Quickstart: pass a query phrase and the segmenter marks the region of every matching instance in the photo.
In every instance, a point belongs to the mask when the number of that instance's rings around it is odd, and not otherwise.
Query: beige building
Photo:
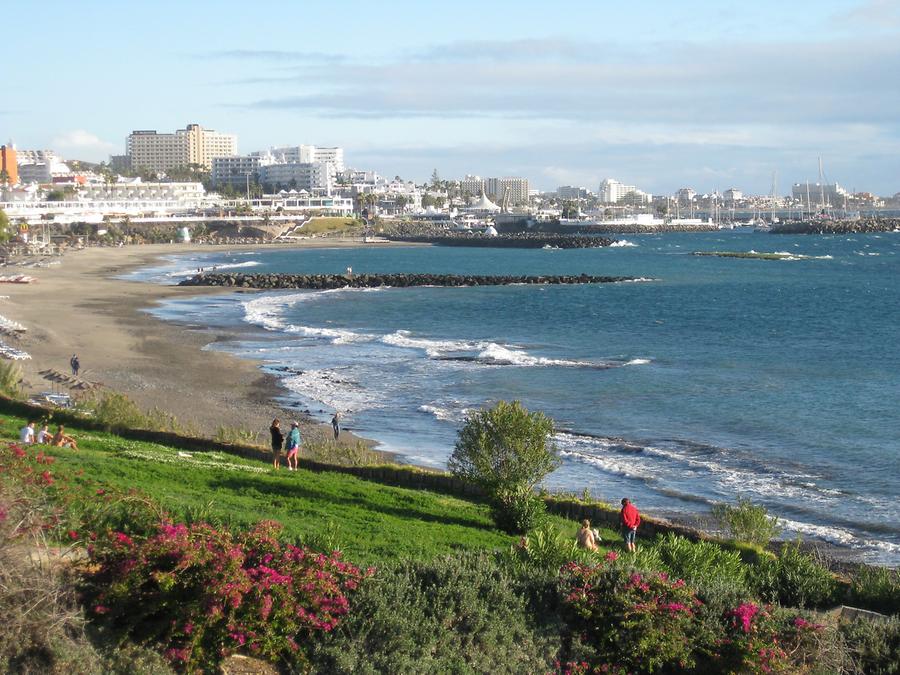
[[[207,129],[195,124],[189,124],[184,130],[180,129],[172,133],[159,133],[154,130],[135,130],[127,137],[127,153],[132,168],[156,171],[164,171],[193,164],[210,168],[213,158],[233,155],[237,154],[237,136],[230,134],[226,134]]]

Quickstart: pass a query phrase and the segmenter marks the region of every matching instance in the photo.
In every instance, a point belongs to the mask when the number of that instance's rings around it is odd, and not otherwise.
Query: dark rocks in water
[[[789,221],[773,226],[769,231],[773,234],[840,234],[855,233],[888,232],[900,230],[900,218],[876,217],[870,217],[853,220],[833,220],[829,219],[800,221]]]
[[[339,274],[307,275],[274,273],[267,274],[203,273],[180,282],[179,286],[204,286],[249,288],[266,290],[287,289],[327,290],[341,288],[413,287],[430,286],[449,287],[515,285],[582,284],[612,283],[626,281],[634,281],[635,277],[621,276],[565,275],[559,276],[464,275],[430,274],[359,274],[350,276]]]
[[[388,240],[411,243],[423,243],[441,246],[484,247],[503,248],[545,248],[574,249],[608,247],[615,241],[606,237],[559,234],[522,233],[488,236],[478,233],[460,232],[446,232],[448,233],[421,235],[384,235]]]

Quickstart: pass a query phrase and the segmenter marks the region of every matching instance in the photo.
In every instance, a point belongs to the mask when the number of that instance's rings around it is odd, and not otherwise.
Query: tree
[[[0,242],[8,241],[12,236],[13,233],[10,228],[10,223],[7,214],[0,208]]]
[[[5,168],[0,171],[0,184],[5,185],[9,183],[10,179],[9,174]]]
[[[480,410],[468,416],[463,427],[459,432],[454,451],[448,463],[451,472],[456,476],[480,486],[488,495],[492,502],[494,519],[501,528],[511,532],[524,532],[537,524],[544,512],[544,504],[533,491],[543,478],[560,465],[558,451],[552,440],[554,425],[552,420],[540,412],[531,413],[518,401],[499,401],[494,407]]]
[[[431,178],[431,186],[435,189],[439,189],[441,182],[439,174],[436,167],[433,171]]]

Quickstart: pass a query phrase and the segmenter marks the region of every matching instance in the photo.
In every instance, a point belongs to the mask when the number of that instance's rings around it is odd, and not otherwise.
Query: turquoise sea
[[[281,378],[289,394],[284,402],[326,419],[341,409],[348,426],[417,464],[444,466],[466,412],[499,399],[516,399],[555,418],[563,466],[546,481],[549,488],[591,493],[612,500],[629,495],[644,511],[681,518],[707,514],[711,504],[744,496],[767,506],[786,526],[786,535],[800,534],[846,548],[855,558],[900,565],[900,234],[795,237],[743,232],[626,236],[623,246],[587,250],[510,250],[425,247],[240,251],[182,255],[137,273],[138,278],[173,284],[201,267],[250,272],[341,273],[349,266],[356,272],[417,272],[495,274],[595,274],[636,276],[642,281],[591,286],[434,288],[236,293],[170,301],[153,310],[160,318],[235,336],[210,346],[251,358]],[[794,259],[778,261],[691,256],[691,251],[788,251]]]

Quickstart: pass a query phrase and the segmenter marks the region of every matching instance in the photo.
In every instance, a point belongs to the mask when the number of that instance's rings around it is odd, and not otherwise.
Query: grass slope
[[[361,223],[351,218],[341,217],[315,217],[305,224],[298,233],[307,235],[317,234],[358,231],[361,227]]]
[[[157,444],[127,440],[114,435],[68,428],[78,441],[79,450],[41,447],[57,458],[53,473],[67,474],[80,481],[96,481],[106,485],[126,489],[135,488],[158,502],[177,519],[193,517],[245,528],[267,518],[282,522],[289,537],[324,546],[341,548],[349,559],[366,564],[398,558],[429,559],[452,550],[505,548],[517,540],[494,528],[486,505],[428,491],[387,486],[338,473],[289,472],[282,468],[277,473],[267,464],[218,452],[185,452]],[[15,440],[24,419],[1,415],[0,439]],[[558,517],[551,520],[565,535],[574,537],[576,524]]]

